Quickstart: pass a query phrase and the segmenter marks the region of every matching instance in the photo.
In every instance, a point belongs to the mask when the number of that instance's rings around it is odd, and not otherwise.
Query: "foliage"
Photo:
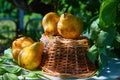
[[[17,13],[16,15],[18,9],[19,8],[17,8],[6,0],[0,0],[0,18],[6,17],[10,17],[15,19],[17,17]]]
[[[42,15],[41,15],[37,13],[28,13],[30,14],[25,14],[24,19],[24,27],[25,33],[24,31],[23,35],[31,37],[34,41],[39,41],[39,37],[40,39],[42,32],[43,34],[43,28],[41,23],[42,19]]]
[[[0,53],[4,51],[3,50],[9,47],[11,47],[11,45],[12,41],[16,38],[17,34],[16,36],[17,33],[16,30],[18,26],[17,23],[19,14],[18,11],[19,8],[14,5],[13,5],[6,0],[0,0],[0,18],[3,18],[3,20],[0,20]],[[25,32],[24,34],[24,31],[21,31],[21,35],[22,33],[23,35],[31,37],[36,41],[39,39],[37,38],[40,38],[42,32],[41,25],[41,20],[30,20],[33,18],[42,18],[42,16],[41,15],[37,13],[25,12],[24,15],[24,26],[28,27],[26,29],[27,33]],[[7,20],[5,19],[4,21],[4,18],[10,19],[14,19],[13,21],[15,22],[9,21],[11,20]]]
[[[120,36],[120,32],[117,30],[120,26],[117,22],[119,22],[120,20],[120,19],[117,18],[118,15],[120,15],[119,11],[120,9],[117,7],[120,5],[120,1],[118,0],[104,0],[101,5],[100,8],[99,18],[98,16],[96,19],[97,20],[94,20],[90,27],[90,35],[89,35],[91,40],[93,41],[93,45],[90,49],[88,53],[88,56],[94,63],[97,59],[98,61],[100,69],[101,68],[105,66],[107,62],[108,57],[115,57],[116,54],[114,53],[114,49],[118,48],[119,49],[120,49],[120,43],[118,39],[118,36]],[[119,44],[119,46],[117,45],[117,46],[113,44],[118,44]]]
[[[16,35],[16,25],[13,21],[9,20],[1,20],[0,23],[0,51],[5,50],[3,49],[7,49],[6,48],[11,46],[12,42],[14,39]],[[9,24],[8,25],[8,23],[9,23]]]
[[[0,56],[0,73],[1,79],[0,80],[14,80],[23,79],[21,80],[30,79],[39,79],[37,78],[41,79],[45,79],[50,80],[50,79],[43,75],[43,74],[40,70],[32,71],[27,70],[19,66],[18,66],[17,62],[12,59],[12,57],[11,48],[9,48],[4,51],[4,55],[2,56]]]

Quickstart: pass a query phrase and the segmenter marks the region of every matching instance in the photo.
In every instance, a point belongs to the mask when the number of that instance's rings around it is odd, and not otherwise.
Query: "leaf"
[[[49,36],[49,39],[54,39],[54,36]]]
[[[100,21],[101,22],[99,22],[102,27],[102,28],[106,28],[111,27],[108,25],[112,25],[114,22],[116,18],[116,10],[117,12],[116,8],[117,10],[118,0],[104,0],[101,6],[100,11],[99,17]]]
[[[97,39],[98,35],[100,31],[100,29],[98,25],[99,21],[99,19],[98,19],[94,21],[93,22],[90,27],[90,38],[93,40]]]
[[[6,71],[0,67],[0,75],[4,75],[2,74],[6,73]]]
[[[111,27],[106,30],[101,30],[99,34],[98,33],[98,37],[96,41],[97,46],[102,47],[104,47],[108,45],[110,46],[115,38],[116,34],[116,31],[114,27]]]
[[[105,47],[101,47],[103,48],[99,48],[99,52],[104,55],[107,56],[108,54]]]
[[[87,54],[88,57],[94,64],[97,59],[99,54],[99,53],[97,48],[94,44],[89,50]]]
[[[104,41],[107,40],[107,36],[110,35],[108,33],[102,30],[102,32],[101,30],[98,36],[97,43],[97,44],[100,48],[101,47],[105,46],[106,42]]]
[[[103,67],[106,67],[108,63],[108,57],[101,53],[100,54],[98,57],[98,67],[99,67],[95,74],[97,76],[99,76],[100,72],[102,71]]]
[[[24,77],[33,78],[38,78],[38,76],[33,72],[29,72],[28,74],[24,75]]]
[[[4,78],[1,80],[18,80],[18,76],[17,76],[14,74],[9,73],[5,73],[2,77]]]
[[[98,58],[99,63],[98,61],[99,68],[103,68],[103,67],[107,66],[108,62],[108,56],[103,55],[105,54],[100,54]]]
[[[37,18],[38,18],[42,19],[42,15],[41,15],[37,13],[32,13],[29,17],[31,18],[29,19]],[[36,20],[37,20],[38,19],[36,19]]]
[[[28,0],[28,5],[32,3],[34,0]]]
[[[41,71],[31,71],[27,74],[22,76],[26,77],[24,78],[29,78],[33,79],[37,78],[35,79],[39,78],[40,79],[50,80],[52,80],[45,76],[44,75]]]
[[[9,48],[5,50],[4,51],[4,57],[6,57],[8,59],[12,59],[12,50],[13,49]]]
[[[42,0],[40,1],[46,4],[50,4],[52,0]]]
[[[40,77],[38,78],[43,78],[48,80],[52,80],[51,79],[47,77],[40,71],[40,72],[36,74]]]
[[[0,67],[6,71],[6,72],[13,73],[17,73],[21,71],[22,70],[19,66],[11,65],[3,64],[1,65],[0,66]]]
[[[119,33],[116,37],[116,39],[120,44],[120,35]]]

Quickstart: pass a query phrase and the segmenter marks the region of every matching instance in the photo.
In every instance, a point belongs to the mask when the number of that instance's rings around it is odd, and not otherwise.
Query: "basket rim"
[[[42,71],[43,73],[51,76],[62,78],[86,78],[94,76],[97,71],[97,69],[93,71],[87,73],[77,74],[64,73],[54,72],[53,71],[46,68],[43,68]]]

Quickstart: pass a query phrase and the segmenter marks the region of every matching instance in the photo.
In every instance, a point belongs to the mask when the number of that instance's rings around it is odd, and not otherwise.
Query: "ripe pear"
[[[21,50],[25,47],[29,46],[35,42],[29,37],[24,36],[24,37],[17,38],[17,39],[13,41],[12,46],[12,56],[14,60],[18,60],[18,56]]]
[[[66,14],[62,14],[60,17],[60,19],[57,26],[59,34],[63,37],[66,38],[70,39],[74,39],[79,37],[83,30],[83,24],[81,19],[69,13],[64,13]]]
[[[44,16],[42,20],[42,24],[45,34],[50,35],[57,35],[58,33],[57,28],[57,24],[59,20],[60,16],[56,13],[54,12],[50,12],[48,13]]]
[[[18,63],[20,66],[29,70],[33,70],[37,68],[40,64],[41,60],[41,56],[43,51],[43,47],[44,47],[42,42],[36,42],[31,45],[27,47],[26,47],[22,50],[21,51],[19,55],[18,56]]]

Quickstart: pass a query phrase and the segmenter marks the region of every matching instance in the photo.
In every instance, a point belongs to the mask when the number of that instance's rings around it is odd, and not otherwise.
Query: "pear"
[[[18,56],[21,50],[25,47],[29,46],[35,42],[29,37],[24,36],[24,37],[17,38],[17,39],[12,42],[12,56],[14,60],[18,60]]]
[[[18,56],[18,64],[22,67],[29,70],[34,70],[40,65],[41,61],[41,56],[43,51],[43,47],[44,47],[42,42],[36,42],[31,45],[27,47],[23,48],[23,50],[21,50],[20,54]]]
[[[42,20],[42,24],[44,31],[46,35],[53,35],[51,36],[56,35],[58,34],[57,28],[57,24],[59,20],[60,16],[56,13],[54,12],[50,12],[48,13],[44,16]]]
[[[59,33],[62,37],[70,39],[74,39],[79,37],[83,30],[83,24],[81,19],[69,13],[64,13],[66,14],[62,14],[60,17],[60,19],[58,23],[57,28]]]

